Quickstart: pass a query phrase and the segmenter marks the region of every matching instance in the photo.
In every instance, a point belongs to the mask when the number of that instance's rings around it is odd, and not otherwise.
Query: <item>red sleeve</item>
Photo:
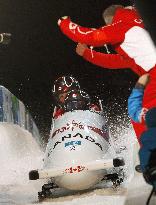
[[[78,42],[93,46],[102,46],[105,44],[115,44],[120,43],[124,40],[125,30],[126,29],[121,22],[114,24],[106,26],[104,26],[98,29],[88,28],[80,26],[79,25],[72,22],[69,17],[65,19],[60,19],[58,22],[58,24],[61,30],[67,37],[71,39],[75,42]]]
[[[60,116],[64,114],[64,110],[60,108],[57,108],[54,114],[54,118],[56,119]]]
[[[86,49],[83,56],[84,59],[96,65],[104,68],[113,69],[121,69],[133,67],[135,65],[133,61],[133,60],[130,59],[128,60],[122,57],[121,55],[117,54],[106,54],[98,52],[95,51],[90,49]]]

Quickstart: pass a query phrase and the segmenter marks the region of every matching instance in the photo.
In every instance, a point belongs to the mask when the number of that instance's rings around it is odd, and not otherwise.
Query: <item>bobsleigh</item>
[[[42,186],[42,191],[38,193],[39,199],[43,199],[52,195],[52,189],[58,187],[65,188],[71,190],[82,190],[89,189],[103,180],[110,180],[117,185],[121,183],[123,179],[119,174],[119,170],[123,168],[124,164],[124,160],[121,158],[116,158],[115,153],[112,149],[110,141],[109,132],[104,116],[102,111],[97,112],[89,110],[76,110],[71,112],[67,112],[58,118],[53,120],[53,124],[50,137],[46,148],[44,160],[44,165],[42,170],[31,170],[29,173],[29,180],[45,179],[49,179],[51,181],[49,183]],[[111,169],[114,172],[110,172]]]

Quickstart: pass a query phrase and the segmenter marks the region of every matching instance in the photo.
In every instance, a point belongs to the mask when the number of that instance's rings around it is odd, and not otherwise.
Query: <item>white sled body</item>
[[[113,159],[114,155],[111,147],[109,143],[109,134],[105,119],[101,112],[84,111],[78,110],[76,111],[66,113],[57,119],[53,123],[53,128],[51,132],[51,136],[47,145],[44,162],[44,166],[43,170],[38,173],[40,174],[39,178],[54,177],[54,181],[58,186],[73,190],[81,190],[89,188],[98,183],[104,176],[107,172],[107,168],[113,168]]]

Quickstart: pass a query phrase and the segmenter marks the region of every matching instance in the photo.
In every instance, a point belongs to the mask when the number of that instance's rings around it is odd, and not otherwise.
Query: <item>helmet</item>
[[[76,90],[80,89],[80,86],[77,80],[74,78],[70,76],[63,76],[61,77],[60,77],[56,80],[55,80],[52,92],[54,92],[52,93],[56,96],[62,93],[69,92],[72,90]]]
[[[56,102],[56,104],[62,107],[64,106],[62,102],[60,101],[59,96],[60,94],[72,92],[70,91],[75,90],[79,90],[80,88],[80,86],[77,80],[71,76],[61,76],[63,77],[59,77],[56,81],[55,79],[54,85],[52,91],[54,99]]]

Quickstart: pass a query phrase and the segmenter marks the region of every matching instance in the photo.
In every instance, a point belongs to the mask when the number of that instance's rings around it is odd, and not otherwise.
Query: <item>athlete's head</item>
[[[67,95],[65,99],[65,101],[64,106],[65,110],[69,112],[69,111],[78,110],[85,110],[89,109],[90,101],[90,96],[85,92],[81,90],[74,90],[67,94]]]
[[[77,80],[71,76],[63,76],[61,77],[60,77],[56,80],[55,80],[54,84],[53,89],[52,91],[55,98],[58,103],[64,103],[65,97],[66,99],[67,94],[73,90],[77,90],[80,89],[80,86]]]
[[[102,15],[103,18],[106,24],[108,25],[112,23],[114,15],[115,15],[117,9],[122,8],[124,8],[124,6],[120,5],[112,5],[108,7],[104,10],[104,11]]]

